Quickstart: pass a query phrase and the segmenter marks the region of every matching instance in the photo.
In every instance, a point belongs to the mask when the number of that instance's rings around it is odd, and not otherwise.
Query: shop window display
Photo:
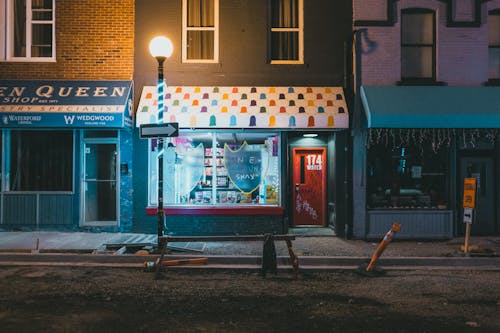
[[[42,131],[20,130],[12,130],[9,137],[10,143],[7,152],[7,162],[5,166],[8,178],[3,180],[6,185],[8,191],[56,191],[68,192],[73,190],[73,131]]]
[[[369,209],[448,209],[449,188],[449,148],[445,146],[433,151],[431,143],[425,142],[396,147],[389,147],[383,143],[377,143],[368,149],[367,176],[368,182],[367,201]]]
[[[170,142],[166,144],[164,155],[164,204],[169,205],[279,205],[279,136],[275,133],[248,133],[204,132],[181,132],[180,137],[170,138]],[[149,163],[150,167],[149,200],[149,205],[156,205],[157,199],[157,180],[156,176],[157,162],[156,139],[151,139],[150,144]]]

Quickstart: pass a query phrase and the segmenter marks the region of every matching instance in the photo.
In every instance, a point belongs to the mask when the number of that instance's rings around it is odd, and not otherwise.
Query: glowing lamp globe
[[[158,36],[156,37],[155,37],[150,41],[149,48],[151,55],[156,58],[161,57],[167,58],[170,57],[173,52],[173,45],[169,38],[162,36]]]

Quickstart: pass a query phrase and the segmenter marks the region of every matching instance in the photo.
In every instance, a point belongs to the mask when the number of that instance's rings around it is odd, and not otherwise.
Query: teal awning
[[[422,86],[361,86],[361,97],[369,128],[500,128],[500,87],[486,87],[482,86],[474,87]]]

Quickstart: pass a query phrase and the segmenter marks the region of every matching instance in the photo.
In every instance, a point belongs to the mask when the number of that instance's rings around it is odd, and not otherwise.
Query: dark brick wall
[[[167,230],[163,232],[175,235],[192,235],[196,236],[205,235],[238,235],[254,234],[275,233],[277,234],[287,232],[283,224],[283,220],[281,216],[261,216],[221,215],[177,215],[175,216],[167,216],[166,219]]]

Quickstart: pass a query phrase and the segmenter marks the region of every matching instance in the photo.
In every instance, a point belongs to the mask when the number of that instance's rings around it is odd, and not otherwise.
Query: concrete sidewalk
[[[139,249],[156,250],[157,235],[151,234],[78,232],[34,231],[4,232],[0,231],[0,266],[53,266],[76,267],[109,267],[143,269],[146,262],[153,262],[159,258],[156,251],[137,253]],[[459,269],[500,271],[500,237],[472,237],[470,244],[476,247],[478,251],[466,257],[460,248],[464,240],[460,238],[442,241],[422,241],[396,240],[391,243],[377,262],[377,267],[386,270],[420,270],[439,269],[452,270]],[[348,240],[333,236],[331,231],[317,229],[312,233],[302,230],[296,236],[293,246],[294,252],[299,258],[299,272],[357,271],[370,260],[379,243],[360,240]],[[263,241],[247,241],[245,242],[171,243],[165,259],[186,259],[204,257],[208,258],[208,265],[182,266],[178,267],[193,269],[223,269],[260,271],[262,261]],[[287,247],[284,241],[275,241],[278,267],[279,272],[291,272],[291,264]]]
[[[106,249],[106,245],[113,244],[149,244],[156,248],[157,236],[153,234],[86,232],[30,231],[23,231],[15,232],[5,231],[0,233],[0,252],[40,252],[45,253],[62,252],[98,253]],[[298,256],[353,257],[371,257],[379,243],[361,240],[348,240],[328,234],[319,234],[317,230],[313,235],[301,232],[293,243],[293,249]],[[387,247],[383,254],[384,257],[463,257],[460,247],[464,242],[464,238],[436,241],[423,241],[397,240],[397,235],[395,240]],[[235,256],[262,255],[263,242],[210,242],[212,243],[172,244],[171,252],[224,256]],[[496,236],[489,237],[472,237],[469,243],[477,249],[471,255],[476,256],[491,257],[500,256],[500,237]],[[288,256],[288,251],[285,242],[275,241],[277,256]]]

